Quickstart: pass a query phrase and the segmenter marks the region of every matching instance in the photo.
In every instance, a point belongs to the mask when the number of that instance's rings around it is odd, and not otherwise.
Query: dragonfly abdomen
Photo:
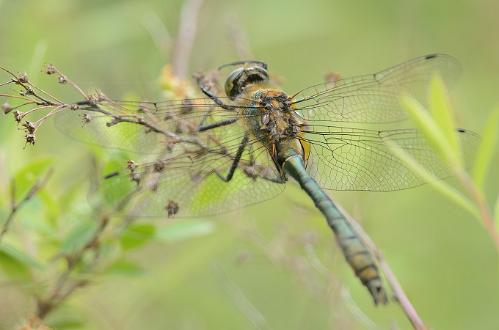
[[[339,244],[346,259],[352,268],[356,275],[368,289],[376,304],[387,302],[387,297],[383,287],[379,271],[374,258],[364,243],[358,236],[345,216],[318,184],[306,171],[302,157],[296,153],[287,157],[283,162],[282,166],[286,173],[293,177],[314,202],[315,206],[321,211],[326,218],[329,226],[335,234]]]

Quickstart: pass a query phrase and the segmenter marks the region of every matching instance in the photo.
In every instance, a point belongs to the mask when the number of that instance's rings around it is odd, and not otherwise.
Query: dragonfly
[[[77,88],[84,98],[79,101],[67,103],[26,83],[13,80],[28,100],[22,106],[49,108],[56,117],[56,125],[69,136],[81,141],[136,153],[140,160],[127,160],[119,170],[110,172],[105,179],[109,194],[141,187],[133,210],[139,216],[172,217],[189,217],[224,213],[273,198],[282,192],[290,179],[296,181],[322,214],[335,235],[346,260],[377,304],[387,303],[387,296],[375,258],[338,206],[328,195],[327,190],[384,192],[400,190],[418,186],[425,183],[391,152],[386,142],[393,141],[438,178],[447,178],[450,172],[445,163],[416,129],[400,127],[406,116],[400,105],[400,95],[407,93],[424,102],[428,84],[436,71],[448,82],[455,80],[459,72],[459,62],[449,54],[429,54],[375,73],[323,82],[289,95],[272,80],[266,63],[254,60],[233,62],[222,66],[217,71],[232,68],[225,81],[225,95],[221,96],[214,82],[199,74],[196,79],[203,97],[156,101],[111,99],[102,93],[86,94]],[[455,129],[467,158],[476,147],[477,136],[469,130]],[[59,75],[59,82],[70,81],[51,66],[47,73]]]

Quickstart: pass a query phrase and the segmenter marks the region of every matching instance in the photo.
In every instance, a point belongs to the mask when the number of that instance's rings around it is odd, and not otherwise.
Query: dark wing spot
[[[104,176],[105,181],[106,180],[119,175],[119,172],[113,172],[111,173],[110,173]]]
[[[427,60],[432,59],[438,56],[436,55],[438,54],[429,54],[425,56],[426,61]]]
[[[461,128],[457,128],[457,132],[461,133],[465,133],[467,131],[465,129]]]

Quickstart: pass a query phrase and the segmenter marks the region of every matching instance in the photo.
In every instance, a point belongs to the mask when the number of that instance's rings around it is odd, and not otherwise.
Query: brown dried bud
[[[13,112],[16,122],[20,123],[24,115],[22,115],[24,114],[16,110]]]
[[[26,121],[23,125],[23,126],[25,129],[29,134],[33,134],[34,133],[36,129],[35,125],[31,122],[30,121]]]
[[[57,73],[57,69],[51,64],[48,64],[46,68],[45,72],[47,75],[51,75]]]
[[[61,84],[63,84],[67,83],[67,79],[64,75],[60,75],[58,78],[58,82]]]
[[[162,172],[164,170],[165,166],[164,162],[158,161],[154,163],[153,167],[155,172]]]
[[[138,184],[140,183],[140,181],[141,177],[139,173],[137,173],[133,172],[130,176],[132,181]]]
[[[13,107],[7,102],[6,102],[2,105],[2,109],[4,113],[5,114],[6,114],[10,113],[13,109]]]
[[[177,214],[179,210],[179,204],[171,200],[169,200],[165,208],[165,209],[167,212],[168,217],[171,217]]]
[[[28,77],[27,73],[25,73],[21,74],[17,79],[17,82],[20,83],[28,83],[29,80]]]
[[[127,168],[132,171],[134,171],[135,170],[137,166],[135,162],[132,160],[128,160],[127,163]]]
[[[29,144],[30,144],[34,145],[35,143],[35,134],[29,133],[25,135],[26,142]]]
[[[82,118],[83,122],[83,124],[87,124],[91,122],[91,118],[89,114],[85,113]]]

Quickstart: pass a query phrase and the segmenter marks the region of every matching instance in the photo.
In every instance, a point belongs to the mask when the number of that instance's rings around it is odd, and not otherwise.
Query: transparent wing
[[[91,144],[143,154],[157,154],[163,151],[166,146],[180,136],[193,135],[198,127],[204,123],[209,122],[209,118],[215,117],[220,120],[235,119],[238,114],[217,107],[210,99],[204,98],[154,102],[116,101],[101,97],[95,104],[79,104],[77,110],[65,109],[55,116],[55,123],[58,129],[75,140]]]
[[[427,169],[431,173],[438,178],[444,178],[451,175],[451,171],[432,148],[426,140],[417,130],[411,129],[377,130],[334,126],[312,125],[304,139],[311,143],[311,155],[306,168],[316,179],[323,188],[335,190],[366,191],[391,191],[405,189],[426,183],[415,174],[391,152],[385,143],[388,139],[396,143]],[[460,129],[456,131],[462,146],[465,159],[469,162],[477,145],[478,137],[475,133]]]
[[[449,55],[441,54],[433,54],[416,58],[377,73],[354,77],[316,85],[305,89],[295,95],[293,103],[298,113],[311,122],[323,121],[369,123],[394,122],[405,118],[405,114],[400,105],[400,97],[401,93],[407,93],[424,103],[428,83],[434,73],[439,72],[443,79],[448,83],[456,79],[460,71],[460,66],[457,60]]]
[[[133,210],[133,215],[144,216],[163,217],[169,214],[178,217],[184,217],[219,214],[273,198],[285,189],[284,182],[272,161],[267,150],[254,141],[250,141],[245,150],[231,180],[227,182],[222,180],[220,176],[226,176],[233,163],[236,154],[243,136],[233,136],[233,142],[226,141],[225,145],[220,147],[212,146],[207,150],[201,150],[197,148],[186,149],[160,158],[153,162],[131,166],[132,170],[111,177],[105,181],[104,195],[109,198],[116,199],[115,194],[122,194],[139,185],[141,190],[135,202]]]

